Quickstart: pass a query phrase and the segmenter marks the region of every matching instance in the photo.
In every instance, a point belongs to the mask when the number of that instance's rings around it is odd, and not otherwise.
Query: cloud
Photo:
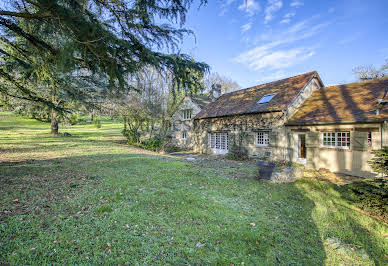
[[[252,26],[252,22],[250,22],[241,26],[241,32],[243,33],[249,30],[249,28],[250,30]]]
[[[254,0],[244,0],[242,4],[237,8],[240,10],[246,12],[249,16],[253,16],[253,15],[261,10],[259,3]]]
[[[283,18],[284,19],[279,22],[283,24],[285,23],[288,24],[286,23],[290,23],[292,17],[293,17],[297,14],[294,12],[288,12],[290,13],[286,13]]]
[[[290,6],[292,7],[296,7],[296,8],[304,5],[304,3],[302,1],[294,0],[295,1],[291,2]]]
[[[295,24],[280,32],[272,32],[264,38],[269,40],[260,45],[241,53],[232,60],[247,66],[252,70],[259,71],[263,71],[267,69],[272,70],[277,70],[286,68],[299,63],[309,58],[315,54],[314,47],[295,46],[296,42],[312,37],[325,27],[331,23],[329,22],[313,25],[310,24],[313,17]]]
[[[280,69],[288,67],[296,64],[305,60],[309,57],[313,56],[315,52],[310,48],[298,47],[300,48],[286,49],[273,51],[269,50],[263,50],[253,54],[251,50],[238,56],[235,60],[240,63],[244,63],[248,65],[251,69],[255,70],[274,69]]]
[[[219,14],[219,16],[223,16],[228,10],[230,5],[236,1],[237,0],[226,0],[226,2],[225,0],[221,6],[221,10]]]
[[[268,0],[266,9],[265,10],[265,16],[264,23],[266,24],[273,19],[275,13],[279,10],[280,10],[283,5],[282,1],[280,0]]]
[[[341,45],[346,45],[355,41],[361,36],[361,33],[359,32],[357,33],[356,33],[352,35],[347,36],[339,41],[338,43]]]
[[[276,80],[280,80],[280,79],[288,77],[293,76],[293,74],[287,73],[281,70],[277,70],[279,71],[272,72],[269,74],[264,75],[260,77],[257,81],[257,83],[261,84],[267,82]]]

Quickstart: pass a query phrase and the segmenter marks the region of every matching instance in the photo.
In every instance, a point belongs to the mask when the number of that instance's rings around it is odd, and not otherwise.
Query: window
[[[372,145],[372,132],[368,132],[368,140],[367,138],[368,146],[371,147]]]
[[[228,133],[218,132],[216,133],[210,133],[209,138],[210,143],[210,147],[213,149],[228,150]]]
[[[322,133],[322,137],[323,135],[322,143],[324,147],[335,148],[349,149],[350,147],[350,132],[326,132]]]
[[[192,117],[192,110],[190,109],[187,109],[183,110],[183,119],[186,120],[190,120]]]
[[[256,144],[260,146],[268,146],[269,144],[269,131],[260,131],[258,132],[257,133]]]
[[[270,94],[263,96],[258,102],[258,104],[268,103],[276,94]]]
[[[182,139],[186,139],[187,137],[187,133],[188,132],[184,131],[182,133]]]

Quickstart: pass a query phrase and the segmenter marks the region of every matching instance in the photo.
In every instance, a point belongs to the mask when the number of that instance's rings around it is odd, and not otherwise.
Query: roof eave
[[[213,116],[202,117],[200,118],[194,117],[194,120],[207,119],[215,118],[228,117],[236,116],[247,115],[258,114],[265,113],[282,112],[286,110],[284,109],[277,109],[273,110],[269,110],[257,112],[249,112],[237,114],[229,114],[225,115]]]
[[[294,122],[286,123],[285,126],[305,126],[322,125],[341,124],[346,124],[365,123],[381,123],[387,121],[388,121],[388,119],[386,118],[384,119],[365,120],[343,121],[334,121],[316,122]]]

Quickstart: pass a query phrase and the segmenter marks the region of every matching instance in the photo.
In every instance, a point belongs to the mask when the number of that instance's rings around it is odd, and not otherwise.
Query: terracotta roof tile
[[[207,105],[201,112],[196,115],[195,119],[199,119],[225,116],[267,112],[283,110],[286,109],[287,105],[293,100],[304,87],[314,76],[318,75],[316,71],[311,72],[284,79],[244,89],[221,95],[217,100]],[[256,103],[266,94],[276,94],[274,98],[267,103],[261,104]]]
[[[378,99],[382,98],[386,89],[388,89],[388,78],[375,80],[353,83],[327,87],[316,91],[307,99],[289,121],[288,124],[305,124],[324,123],[347,122],[358,122],[371,121],[388,120],[388,106],[382,106],[377,104]],[[382,108],[379,115],[376,115],[376,108]]]

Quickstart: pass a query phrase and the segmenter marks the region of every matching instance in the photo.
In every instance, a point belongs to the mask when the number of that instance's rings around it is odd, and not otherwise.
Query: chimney
[[[210,99],[211,97],[212,101],[215,101],[221,94],[221,85],[219,84],[212,84],[212,87],[209,93],[210,95]]]

